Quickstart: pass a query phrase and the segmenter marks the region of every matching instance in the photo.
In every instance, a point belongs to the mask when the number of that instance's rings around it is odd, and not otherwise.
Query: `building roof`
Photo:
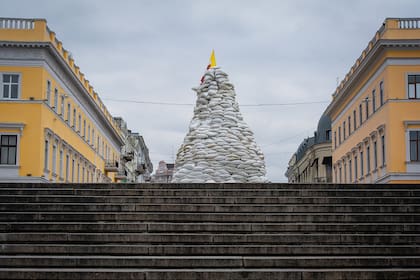
[[[331,120],[329,116],[324,113],[319,120],[316,133],[314,131],[314,136],[306,138],[305,138],[299,146],[295,154],[296,154],[296,161],[298,161],[303,158],[307,150],[316,144],[324,143],[332,141],[331,140],[331,139],[327,137],[327,131],[331,131]]]
[[[359,57],[336,89],[332,95],[333,99],[327,108],[326,113],[331,116],[339,105],[345,102],[347,94],[351,92],[352,86],[359,77],[363,76],[367,68],[371,66],[371,62],[376,60],[382,49],[387,48],[401,47],[408,48],[416,48],[420,47],[420,18],[386,18],[384,22],[375,34],[371,41],[369,41],[368,46],[364,49]]]

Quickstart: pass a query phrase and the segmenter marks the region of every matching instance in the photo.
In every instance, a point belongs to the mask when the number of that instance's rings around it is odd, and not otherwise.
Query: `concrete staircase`
[[[0,184],[0,279],[239,279],[420,279],[420,188],[416,185],[304,185],[270,184],[148,184],[144,185]]]

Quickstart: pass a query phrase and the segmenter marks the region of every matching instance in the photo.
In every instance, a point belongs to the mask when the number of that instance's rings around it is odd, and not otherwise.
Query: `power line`
[[[186,103],[177,103],[163,102],[145,101],[133,100],[119,99],[107,98],[103,98],[101,99],[115,102],[136,103],[142,104],[157,105],[162,105],[181,106],[191,106],[194,104]]]
[[[101,99],[110,101],[114,102],[133,103],[141,104],[156,105],[178,106],[192,106],[195,104],[189,103],[179,103],[167,102],[145,101],[135,100],[119,99],[107,98],[103,98]],[[288,106],[299,105],[320,104],[325,104],[330,102],[328,101],[311,101],[307,102],[303,102],[283,103],[272,103],[250,104],[245,104],[239,105],[242,107],[255,107],[276,106]]]

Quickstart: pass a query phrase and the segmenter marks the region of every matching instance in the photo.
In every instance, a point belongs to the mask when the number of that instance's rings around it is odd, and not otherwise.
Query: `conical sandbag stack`
[[[266,172],[263,154],[256,144],[251,130],[244,121],[235,98],[234,86],[228,81],[228,75],[217,67],[213,67],[206,71],[202,84],[198,87],[193,89],[198,94],[193,118],[190,123],[189,130],[177,154],[172,182],[177,183],[189,183],[250,182],[266,182]]]

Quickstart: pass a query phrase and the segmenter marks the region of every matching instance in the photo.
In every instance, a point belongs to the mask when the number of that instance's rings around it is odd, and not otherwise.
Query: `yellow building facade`
[[[332,120],[333,178],[334,183],[420,183],[420,19],[414,18],[397,19],[393,18],[387,18],[339,86],[333,95],[333,99],[326,111]]]
[[[45,19],[22,19],[0,18],[0,154],[0,181],[15,182],[110,182],[115,181],[115,174],[117,170],[121,146],[124,144],[120,129],[111,115],[69,53],[48,27]]]

